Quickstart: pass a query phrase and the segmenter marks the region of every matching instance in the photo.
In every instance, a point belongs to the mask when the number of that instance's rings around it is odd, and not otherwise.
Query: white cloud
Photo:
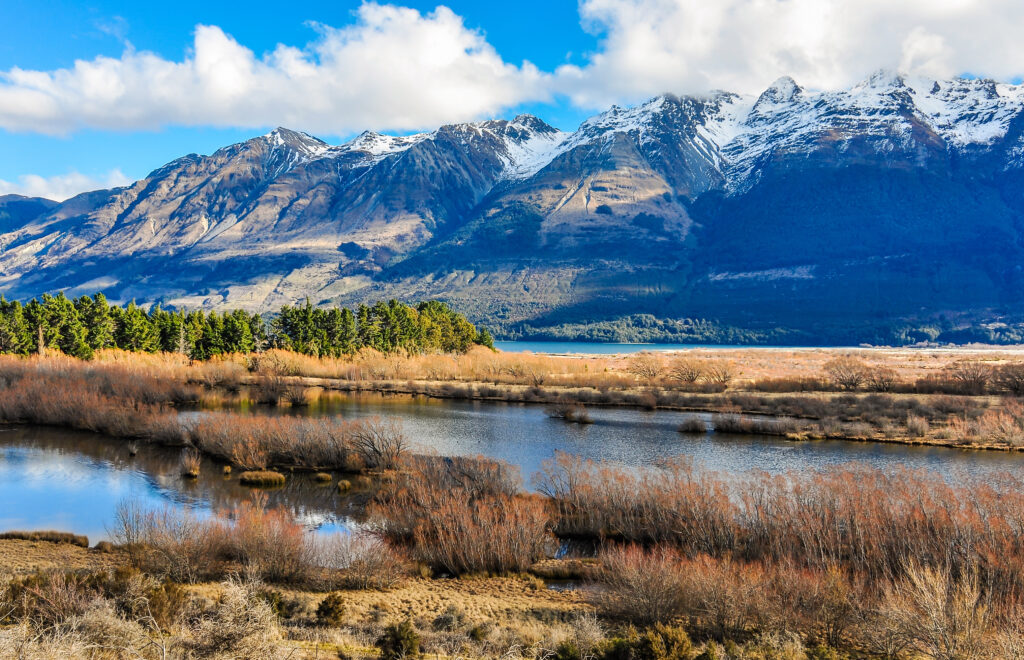
[[[62,201],[82,192],[126,185],[133,182],[118,169],[115,169],[100,177],[94,177],[75,172],[48,177],[31,174],[19,176],[17,182],[11,182],[0,179],[0,195],[15,194],[33,197],[41,197],[57,201]]]
[[[580,11],[585,26],[602,37],[599,50],[582,66],[561,66],[557,73],[558,89],[582,107],[600,108],[615,102],[636,101],[664,91],[690,92],[720,89],[756,94],[781,75],[790,75],[808,88],[833,89],[851,85],[878,68],[898,68],[909,73],[940,77],[974,74],[1009,80],[1024,74],[1024,2],[1009,0],[581,0]]]
[[[204,125],[254,128],[281,124],[315,132],[344,133],[367,128],[412,129],[492,114],[526,99],[547,98],[544,76],[531,64],[508,65],[480,33],[466,28],[461,18],[443,6],[426,15],[411,9],[368,3],[357,9],[355,24],[339,29],[318,25],[319,38],[302,49],[281,45],[261,58],[215,26],[197,26],[191,51],[182,61],[170,61],[152,53],[128,50],[119,58],[100,57],[76,61],[73,67],[51,71],[33,71],[16,68],[0,73],[0,128],[62,135],[84,127],[118,130],[155,128],[167,125]]]
[[[528,63],[510,65],[478,31],[467,29],[462,18],[443,6],[428,14],[391,5],[362,4],[351,25],[341,28],[317,26],[318,37],[304,48],[282,45],[260,56],[215,26],[197,26],[191,50],[180,62],[128,48],[121,57],[80,60],[67,70],[35,71],[16,68],[0,73],[0,128],[63,135],[82,128],[133,130],[173,125],[254,128],[282,125],[318,133],[343,134],[365,129],[410,130],[495,115],[519,104],[565,95],[580,108],[601,109],[612,103],[635,102],[662,92],[701,92],[716,88],[756,94],[779,76],[791,75],[804,86],[826,89],[847,86],[883,66],[944,78],[966,73],[1008,80],[1024,74],[1024,4],[1019,0],[580,0],[581,22],[599,36],[598,48],[579,65],[564,65],[548,73]]]

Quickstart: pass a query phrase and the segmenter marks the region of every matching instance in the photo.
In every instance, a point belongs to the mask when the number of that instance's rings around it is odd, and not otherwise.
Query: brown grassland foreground
[[[110,541],[90,550],[57,533],[0,537],[0,639],[0,658],[240,658],[415,657],[598,660],[900,658],[1024,658],[1024,483],[1012,476],[955,485],[928,473],[843,466],[815,472],[716,474],[681,458],[634,470],[557,454],[533,480],[535,491],[526,493],[516,468],[485,458],[415,456],[397,423],[240,414],[228,404],[243,398],[275,405],[303,405],[313,394],[308,387],[402,391],[541,401],[556,415],[579,420],[581,406],[635,404],[711,411],[718,431],[941,442],[956,445],[1016,448],[1024,431],[1017,362],[1003,354],[940,355],[918,363],[916,353],[815,352],[797,367],[770,365],[793,352],[751,353],[753,367],[743,362],[743,352],[573,359],[474,352],[461,357],[361,355],[351,360],[319,360],[277,352],[190,365],[179,357],[105,353],[92,363],[51,356],[0,359],[0,420],[69,427],[182,448],[182,478],[189,478],[201,452],[240,472],[288,475],[291,468],[352,474],[372,483],[365,530],[349,535],[315,536],[259,495],[208,518],[177,510],[144,510],[127,501],[117,510]],[[222,404],[197,416],[177,413],[204,403]],[[544,585],[565,578],[580,588],[559,592]]]

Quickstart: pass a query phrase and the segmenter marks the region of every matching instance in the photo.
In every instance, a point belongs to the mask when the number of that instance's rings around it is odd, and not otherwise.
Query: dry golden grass
[[[739,390],[764,379],[819,379],[825,377],[827,363],[839,357],[851,357],[863,363],[870,372],[890,368],[901,383],[942,374],[959,361],[968,360],[992,367],[1024,361],[1024,350],[996,348],[917,349],[913,348],[777,348],[693,349],[680,352],[607,355],[562,355],[501,352],[477,346],[464,355],[386,355],[369,349],[346,358],[314,357],[275,349],[259,355],[226,354],[204,362],[191,362],[180,354],[143,354],[114,350],[97,351],[96,362],[111,364],[143,374],[219,387],[252,382],[258,377],[268,376],[367,382],[425,381],[443,383],[483,383],[532,387],[584,387],[622,389],[651,385],[671,386],[681,384],[672,366],[684,360],[710,371],[712,367],[727,366],[731,372],[730,389]],[[707,374],[697,382],[710,380]]]
[[[350,625],[367,624],[383,618],[389,620],[432,618],[450,606],[455,606],[464,612],[469,622],[513,620],[534,615],[540,609],[555,615],[590,609],[579,590],[549,590],[537,578],[526,577],[479,577],[455,579],[418,578],[406,580],[402,585],[386,591],[368,590],[348,590],[342,592],[345,602],[346,618]],[[326,594],[280,588],[282,593],[303,603],[307,610],[313,611]],[[193,592],[214,600],[219,598],[221,583],[206,583],[189,587]]]
[[[0,539],[0,571],[19,575],[50,570],[112,570],[126,561],[126,556],[122,551],[104,552],[69,544],[15,539]]]

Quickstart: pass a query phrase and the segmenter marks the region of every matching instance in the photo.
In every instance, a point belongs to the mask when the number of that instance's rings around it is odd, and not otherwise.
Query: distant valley
[[[185,155],[127,187],[86,193],[61,203],[13,196],[0,197],[0,293],[21,299],[61,290],[72,296],[102,291],[111,299],[176,307],[270,311],[308,298],[315,304],[352,304],[391,298],[444,300],[500,337],[633,341],[794,344],[912,343],[922,341],[1024,341],[1024,87],[977,79],[936,81],[879,72],[848,90],[815,93],[784,77],[756,97],[717,92],[702,96],[661,96],[632,108],[612,107],[567,134],[530,115],[442,127],[432,132],[398,137],[367,132],[338,147],[285,127],[205,156]]]

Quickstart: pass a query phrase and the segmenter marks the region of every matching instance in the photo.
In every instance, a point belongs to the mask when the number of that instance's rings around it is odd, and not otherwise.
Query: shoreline
[[[327,392],[425,397],[445,401],[467,401],[542,406],[568,402],[596,408],[642,410],[654,413],[660,410],[669,412],[723,414],[722,408],[666,405],[659,404],[651,409],[640,403],[580,401],[571,399],[573,395],[591,389],[564,387],[531,388],[517,385],[515,392],[521,395],[534,395],[534,399],[506,396],[492,396],[475,393],[444,392],[445,386],[451,387],[453,383],[446,381],[418,381],[423,387],[409,388],[407,380],[405,388],[399,381],[357,382],[334,379],[297,376],[291,379],[305,387],[320,388]],[[1024,452],[1024,446],[1009,446],[990,443],[955,443],[936,438],[915,437],[855,436],[838,434],[820,435],[805,431],[782,433],[762,432],[744,433],[726,432],[730,434],[770,436],[796,442],[834,441],[938,447],[968,451],[981,451]],[[817,417],[786,414],[774,414],[752,409],[741,409],[728,413],[767,419],[773,421],[793,419],[808,421],[820,421]],[[807,396],[842,396],[850,393],[839,392],[755,393],[733,391],[728,394],[749,394],[760,397]],[[684,395],[714,397],[726,397],[727,393],[680,392]],[[624,395],[641,396],[652,393],[648,390],[619,391]],[[930,394],[889,394],[909,398],[947,396]],[[472,382],[458,382],[461,387],[493,387],[487,384]]]

